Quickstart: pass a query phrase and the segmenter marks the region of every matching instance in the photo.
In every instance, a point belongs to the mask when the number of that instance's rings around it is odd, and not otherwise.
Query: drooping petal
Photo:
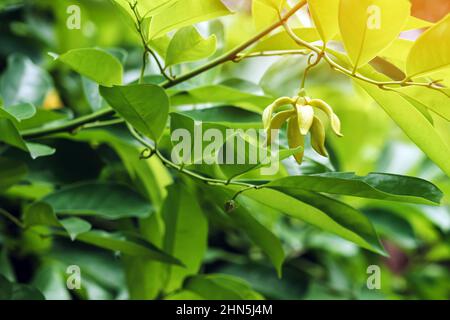
[[[277,113],[271,120],[269,128],[266,130],[267,138],[267,144],[268,146],[271,142],[272,134],[272,130],[279,130],[288,119],[296,114],[296,110],[287,110]]]
[[[315,107],[325,112],[329,118],[330,120],[332,129],[337,136],[341,137],[343,136],[341,132],[341,124],[339,119],[331,107],[327,103],[322,100],[318,99],[313,99],[309,101],[309,105],[313,107]]]
[[[298,120],[296,116],[294,116],[289,119],[288,124],[288,129],[287,133],[288,139],[289,148],[294,149],[299,147],[303,148],[299,153],[294,154],[295,160],[296,158],[297,163],[301,164],[303,159],[304,154],[304,147],[305,137],[300,133],[300,129],[298,124]]]
[[[264,109],[262,117],[264,128],[266,130],[269,128],[273,113],[279,108],[286,105],[290,104],[294,104],[295,102],[294,100],[288,97],[283,97],[278,99],[271,104],[267,107]]]
[[[300,132],[303,135],[307,135],[310,129],[313,122],[314,116],[314,111],[312,107],[308,105],[297,105],[296,107],[297,111],[297,115],[299,124]]]
[[[325,129],[320,119],[316,117],[314,117],[314,119],[313,123],[311,127],[311,145],[314,150],[321,155],[325,157],[328,157],[328,153],[325,147],[325,142],[326,136]]]

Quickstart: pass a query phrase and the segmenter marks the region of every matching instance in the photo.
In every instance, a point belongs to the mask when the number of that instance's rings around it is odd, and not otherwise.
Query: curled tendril
[[[143,150],[140,155],[140,160],[150,159],[155,153],[155,151],[148,148],[147,148]]]

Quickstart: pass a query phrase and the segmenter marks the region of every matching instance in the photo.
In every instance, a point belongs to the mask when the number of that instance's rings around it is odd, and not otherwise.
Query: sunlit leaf
[[[115,86],[111,88],[105,87],[100,87],[100,92],[105,99],[110,105],[114,109],[141,133],[156,141],[158,141],[166,125],[169,109],[169,100],[164,90],[159,86],[148,84],[143,85]]]
[[[341,0],[339,12],[339,23],[341,35],[346,49],[355,69],[366,64],[371,60],[382,50],[398,37],[404,26],[409,16],[411,4],[406,0],[390,1],[392,0]]]
[[[282,191],[294,190],[298,189],[324,193],[346,195],[358,197],[380,199],[384,200],[406,202],[430,204],[430,203],[439,204],[443,194],[437,187],[428,181],[417,178],[390,174],[376,173],[372,173],[366,176],[358,176],[352,173],[331,172],[317,175],[293,176],[272,181],[267,186],[274,189]]]
[[[225,5],[219,0],[204,0],[200,1],[196,0],[183,0],[168,8],[162,11],[151,20],[149,38],[153,39],[164,35],[172,30],[195,24],[199,22],[210,20],[222,16],[227,15],[231,13]],[[187,11],[186,8],[190,8]]]
[[[308,0],[308,7],[312,16],[315,25],[323,41],[327,42],[333,38],[339,31],[339,23],[338,19],[339,15],[339,0]]]
[[[123,68],[119,60],[111,54],[103,50],[92,48],[85,48],[81,49],[75,49],[67,52],[57,57],[57,59],[67,65],[75,71],[81,74],[103,86],[110,86],[122,84]]]
[[[445,18],[422,34],[416,41],[407,59],[407,71],[408,77],[414,77],[428,75],[450,67],[450,42],[443,40],[450,38],[450,15],[447,15]]]
[[[166,228],[163,249],[170,254],[182,261],[185,267],[169,267],[167,276],[168,280],[166,284],[165,291],[170,292],[181,287],[183,281],[187,276],[194,275],[198,272],[205,254],[207,245],[207,221],[201,209],[190,192],[186,190],[186,186],[179,184],[174,184],[168,188],[169,194],[164,204],[162,213]]]
[[[106,219],[114,220],[129,217],[148,217],[152,211],[151,205],[140,195],[124,185],[109,183],[85,183],[66,187],[47,196],[42,200],[52,206],[56,213],[61,214],[70,215],[99,216]]]
[[[187,26],[177,31],[173,37],[167,49],[166,61],[166,67],[182,63],[195,61],[203,59],[213,55],[216,49],[216,38],[214,34],[206,39],[202,37],[195,27],[191,26]]]

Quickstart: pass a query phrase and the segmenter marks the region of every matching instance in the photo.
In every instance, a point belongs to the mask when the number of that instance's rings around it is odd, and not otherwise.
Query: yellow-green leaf
[[[345,47],[355,69],[368,63],[379,53],[398,37],[404,26],[410,14],[410,3],[406,0],[341,0],[339,11],[339,23],[341,34]]]
[[[163,10],[157,15],[152,18],[150,29],[149,38],[154,39],[163,35],[173,30],[204,21],[210,20],[222,16],[227,15],[231,13],[225,5],[219,0],[183,0],[170,7]]]
[[[426,75],[443,70],[450,67],[450,15],[448,15],[434,26],[421,35],[416,41],[412,48],[407,60],[407,73],[409,77],[414,77]]]
[[[325,43],[332,39],[339,31],[339,23],[338,19],[339,5],[339,0],[308,0],[308,5],[312,18],[317,29],[322,39]]]
[[[253,21],[255,26],[257,30],[263,29],[268,26],[279,20],[280,13],[281,9],[285,2],[285,0],[253,0],[252,5],[252,11]]]
[[[167,50],[166,61],[166,67],[186,62],[190,62],[200,60],[209,57],[215,53],[217,41],[215,34],[205,39],[199,33],[196,28],[192,26],[188,26],[178,30],[172,39]]]
[[[435,163],[450,177],[450,150],[448,146],[430,122],[413,106],[401,96],[394,92],[382,90],[377,87],[357,79],[358,84],[376,101],[414,143],[428,155],[431,160]]]

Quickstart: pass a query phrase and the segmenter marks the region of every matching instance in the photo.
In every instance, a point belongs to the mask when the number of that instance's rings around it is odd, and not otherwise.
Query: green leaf
[[[52,155],[54,154],[56,150],[52,148],[45,145],[34,143],[26,143],[22,138],[17,129],[11,120],[4,118],[0,118],[0,141],[29,153],[32,159],[38,159],[36,158]]]
[[[47,94],[52,85],[52,81],[50,77],[46,72],[36,65],[28,58],[18,54],[13,54],[8,59],[8,65],[6,70],[0,80],[0,95],[3,99],[6,107],[12,106],[23,103],[30,103],[38,106],[42,105]]]
[[[191,291],[187,290],[182,290],[163,298],[166,300],[203,300],[204,298],[197,294]]]
[[[32,159],[36,159],[40,157],[50,156],[56,153],[56,149],[53,148],[42,144],[28,142],[26,145]]]
[[[352,62],[355,69],[365,65],[374,58],[385,48],[397,38],[406,23],[410,13],[411,3],[406,0],[341,0],[339,11],[339,23],[341,35],[347,52]]]
[[[417,146],[425,152],[430,158],[434,162],[450,177],[450,163],[448,160],[450,157],[450,149],[440,135],[432,125],[417,109],[401,96],[394,92],[386,91],[365,82],[357,80],[356,82],[375,100]]]
[[[233,225],[234,225],[248,236],[253,243],[262,249],[264,253],[268,256],[275,268],[279,277],[281,277],[282,267],[285,257],[284,251],[280,240],[264,225],[257,220],[254,216],[256,212],[262,212],[264,215],[264,207],[253,202],[249,201],[239,201],[242,199],[239,195],[237,207],[226,214],[232,221]],[[223,188],[214,187],[214,188],[205,189],[208,193],[213,195],[216,203],[223,205],[233,197],[235,193]]]
[[[231,13],[223,3],[219,0],[204,0],[200,1],[196,0],[183,0],[168,8],[162,11],[157,15],[153,17],[151,21],[149,39],[154,39],[164,35],[172,30],[195,24],[200,22],[210,20],[222,16],[227,15]]]
[[[26,120],[32,118],[36,113],[36,109],[34,105],[30,103],[21,103],[16,105],[8,107],[3,107],[5,108],[0,107],[0,117],[4,117],[14,121],[21,122],[22,120]]]
[[[443,39],[448,39],[450,36],[450,14],[444,18],[425,32],[417,39],[412,48],[407,59],[406,71],[409,78],[427,75],[444,70],[450,67],[450,45],[449,41],[443,41]]]
[[[138,9],[141,16],[146,17],[155,15],[162,11],[162,10],[167,9],[174,5],[176,3],[180,1],[181,0],[141,0],[139,1],[138,2]]]
[[[252,290],[249,284],[238,278],[227,275],[211,274],[213,275],[201,275],[188,279],[188,280],[184,288],[205,299],[212,300],[262,300],[263,298],[260,294]]]
[[[270,188],[284,192],[289,192],[289,190],[304,190],[332,194],[345,195],[366,198],[405,202],[428,204],[439,204],[443,194],[437,187],[428,181],[417,178],[391,174],[377,173],[372,173],[366,176],[358,176],[353,173],[333,172],[313,175],[293,176],[283,178],[269,182],[266,186]]]
[[[187,90],[175,91],[171,92],[171,106],[210,103],[224,105],[232,105],[253,112],[261,113],[263,109],[273,101],[273,98],[268,96],[263,95],[261,88],[254,84],[240,79],[231,79],[219,84],[211,85],[207,85]]]
[[[302,49],[289,35],[286,31],[281,31],[269,36],[254,46],[249,52],[258,52],[278,50],[295,50]],[[313,42],[317,41],[321,39],[317,29],[313,28],[294,28],[293,31],[297,36],[304,40],[308,42]]]
[[[132,217],[143,218],[147,217],[151,214],[153,209],[149,202],[140,195],[128,187],[124,185],[109,183],[95,182],[93,183],[86,183],[78,184],[66,187],[47,196],[42,200],[52,206],[56,213],[61,214],[91,216],[99,216],[105,219],[114,220]]]
[[[238,198],[238,202],[243,204],[246,197],[256,201],[268,207],[279,211],[291,217],[299,219],[318,228],[338,235],[357,244],[362,247],[380,254],[384,255],[385,253],[380,243],[375,230],[368,219],[360,212],[349,206],[343,203],[323,195],[308,191],[288,189],[286,193],[270,189],[263,189],[256,190],[249,190],[242,194]],[[228,188],[237,192],[240,188],[229,186]]]
[[[115,56],[103,50],[92,48],[84,48],[82,49],[75,49],[61,55],[57,59],[67,65],[75,71],[88,78],[104,86],[122,85],[123,69],[122,65],[120,62]]]
[[[339,23],[338,19],[339,15],[339,0],[308,0],[308,7],[315,25],[322,39],[325,43],[333,39],[333,38],[339,31]]]
[[[195,27],[191,26],[187,26],[177,31],[173,37],[168,47],[165,61],[166,65],[166,68],[170,66],[186,62],[191,62],[207,58],[215,53],[217,41],[215,35],[212,35],[206,39],[202,37]]]
[[[282,7],[286,2],[285,0],[252,0],[252,15],[254,24],[257,30],[261,30],[278,21],[279,19]]]
[[[105,249],[119,252],[126,255],[142,257],[165,263],[182,266],[182,263],[177,259],[167,254],[148,242],[139,238],[133,237],[129,235],[108,233],[103,231],[93,230],[78,236],[77,240],[89,244]]]
[[[164,90],[160,86],[149,84],[138,84],[140,85],[119,86],[115,86],[111,88],[103,87],[100,88],[101,95],[105,98],[112,108],[116,111],[128,122],[140,132],[157,142],[165,129],[169,110],[169,100]]]
[[[208,227],[206,218],[194,197],[188,190],[186,186],[181,184],[173,184],[168,189],[168,196],[163,207],[162,214],[166,228],[165,233],[163,250],[180,260],[185,266],[184,268],[173,266],[169,267],[168,272],[168,280],[165,289],[167,292],[171,292],[179,288],[187,276],[194,275],[199,271],[203,259],[206,252],[207,244]]]
[[[79,235],[87,232],[91,230],[92,227],[91,224],[84,220],[75,217],[71,217],[69,218],[63,219],[59,221],[60,223],[68,233],[72,241],[76,240],[77,236]]]
[[[450,103],[450,98],[446,95],[441,92],[424,87],[410,86],[411,87],[398,88],[397,91],[414,100],[426,107],[427,109],[431,110],[448,121],[450,121],[450,109],[448,106]]]
[[[29,151],[25,143],[16,128],[11,120],[3,118],[0,118],[0,141],[25,151]]]
[[[67,218],[59,221],[52,207],[48,204],[44,202],[35,202],[26,209],[23,218],[25,226],[29,227],[34,226],[42,226],[59,227],[65,229],[73,242],[76,239],[78,235],[90,231],[92,227],[91,224],[81,219],[75,217]]]
[[[11,159],[0,157],[0,192],[7,190],[10,187],[18,183],[26,176],[28,171],[27,166],[23,162]]]
[[[37,289],[29,285],[14,283],[13,286],[13,290],[11,298],[11,300],[45,300],[45,298],[41,292]]]

